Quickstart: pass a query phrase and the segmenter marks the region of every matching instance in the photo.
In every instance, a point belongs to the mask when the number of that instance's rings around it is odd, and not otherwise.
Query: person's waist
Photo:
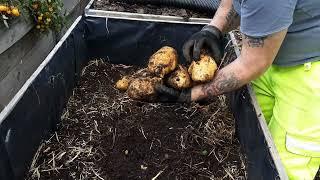
[[[273,63],[274,65],[286,67],[291,66],[301,65],[311,62],[320,62],[320,53],[319,51],[319,56],[310,57],[302,58],[291,59],[288,57],[289,58],[275,59],[275,61]]]

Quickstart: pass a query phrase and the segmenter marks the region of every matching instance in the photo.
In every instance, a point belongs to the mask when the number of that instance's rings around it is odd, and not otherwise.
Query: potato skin
[[[191,87],[192,83],[191,79],[186,68],[184,66],[180,65],[178,65],[178,67],[174,72],[170,74],[167,81],[168,85],[176,89],[183,89]]]
[[[132,79],[130,77],[126,76],[125,76],[123,77],[121,78],[123,79],[118,80],[116,83],[115,87],[120,90],[122,91],[126,91],[128,88]]]
[[[151,77],[152,75],[153,74],[149,72],[147,68],[142,68],[144,69],[141,69],[137,71],[133,74],[130,76],[135,79],[137,78],[144,77]]]
[[[128,88],[132,80],[137,78],[144,77],[151,77],[152,74],[145,68],[139,70],[133,74],[132,75],[124,76],[119,80],[116,82],[115,87],[116,88],[122,91],[126,91]]]
[[[199,61],[193,61],[190,66],[188,70],[192,80],[197,83],[202,83],[211,81],[213,79],[215,72],[217,69],[217,65],[214,60],[213,58],[208,55],[201,55]]]
[[[143,77],[135,79],[134,79],[131,83],[127,91],[129,97],[136,100],[148,101],[152,101],[156,99],[157,94],[154,88],[156,84],[161,83],[162,83],[162,79],[157,77]]]
[[[168,46],[164,46],[151,56],[149,60],[148,67],[148,71],[159,77],[163,77],[173,71],[174,71],[177,66],[178,62],[178,56],[177,51],[173,48]]]

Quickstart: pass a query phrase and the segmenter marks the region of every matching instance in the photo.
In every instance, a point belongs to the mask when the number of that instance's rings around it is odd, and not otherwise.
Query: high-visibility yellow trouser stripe
[[[296,154],[298,154],[306,156],[319,157],[320,159],[320,142],[311,139],[309,140],[305,138],[303,138],[297,137],[293,135],[287,134],[286,137],[286,148],[292,152]]]

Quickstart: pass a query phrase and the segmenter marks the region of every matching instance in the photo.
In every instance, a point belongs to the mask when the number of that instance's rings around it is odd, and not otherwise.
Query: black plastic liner
[[[229,102],[230,107],[233,113],[236,120],[236,134],[247,157],[247,170],[249,179],[256,180],[270,180],[279,179],[277,171],[272,158],[269,152],[269,148],[266,143],[262,130],[258,122],[258,116],[261,116],[261,114],[257,115],[253,106],[251,102],[250,95],[246,87],[243,88],[231,93],[227,95]]]
[[[108,19],[87,17],[79,22],[76,27],[59,48],[48,63],[32,83],[9,115],[0,126],[0,179],[13,179],[12,176],[16,179],[22,179],[29,167],[33,157],[42,140],[48,137],[57,127],[60,117],[74,86],[85,63],[94,58],[102,58],[113,63],[132,64],[142,65],[146,63],[150,55],[156,50],[165,45],[170,45],[177,49],[179,54],[182,54],[181,49],[184,42],[194,33],[201,29],[202,25],[174,24],[155,22]],[[259,128],[258,119],[248,93],[247,89],[241,89],[229,95],[230,104],[235,116],[238,137],[248,158],[248,177],[253,180],[262,179],[277,179],[278,173],[271,158],[261,129]]]
[[[155,51],[166,45],[173,46],[178,51],[180,63],[184,61],[182,57],[182,48],[185,41],[194,33],[202,29],[202,25],[193,25],[160,23],[154,23],[142,21],[120,20],[108,19],[106,26],[106,19],[102,18],[87,18],[86,22],[88,29],[86,37],[88,48],[88,53],[91,58],[101,58],[109,60],[114,63],[142,65],[146,65],[149,58]]]
[[[135,3],[146,4],[161,5],[170,6],[174,6],[180,8],[184,8],[196,10],[200,11],[215,12],[219,6],[220,2],[220,0],[121,0],[124,2]]]

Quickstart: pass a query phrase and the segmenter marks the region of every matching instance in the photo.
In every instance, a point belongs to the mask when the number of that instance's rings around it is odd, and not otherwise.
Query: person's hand
[[[158,95],[158,100],[161,102],[166,102],[173,103],[178,102],[183,103],[187,103],[191,102],[191,89],[187,89],[180,91],[166,86],[162,84],[157,84],[159,85],[155,86],[155,89]]]
[[[201,49],[208,50],[209,54],[214,58],[218,65],[219,64],[223,55],[223,37],[221,31],[217,28],[213,26],[209,25],[206,25],[202,30],[196,33],[190,37],[188,41],[184,44],[183,49],[183,54],[186,59],[187,62],[190,63],[194,60],[199,60],[200,58]]]

